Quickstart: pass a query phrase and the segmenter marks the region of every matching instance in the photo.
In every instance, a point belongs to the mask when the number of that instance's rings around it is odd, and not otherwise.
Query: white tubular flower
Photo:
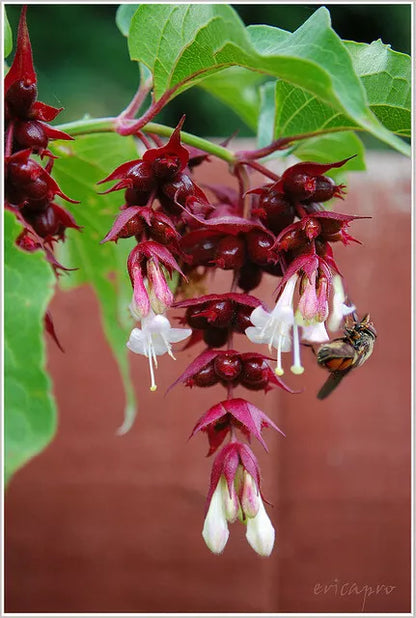
[[[281,353],[290,351],[292,346],[291,330],[295,327],[293,304],[293,298],[298,278],[295,273],[287,282],[273,310],[270,312],[265,311],[261,306],[257,307],[250,315],[250,319],[254,326],[246,328],[245,332],[250,341],[257,343],[267,343],[270,351],[273,346],[277,351],[277,366],[275,371],[277,375],[283,375],[283,370],[281,360]]]
[[[141,321],[142,329],[134,328],[131,333],[128,341],[126,345],[132,352],[146,356],[149,360],[149,365],[151,380],[150,390],[155,391],[157,387],[155,382],[154,369],[158,365],[157,361],[157,357],[168,353],[174,360],[171,344],[184,340],[192,333],[191,329],[172,328],[168,319],[162,315],[156,315],[151,309],[147,316],[143,317]]]
[[[328,321],[328,328],[333,332],[339,330],[341,324],[346,316],[355,311],[356,307],[354,306],[349,306],[345,304],[346,297],[345,296],[345,292],[342,283],[342,279],[340,275],[334,275],[332,282],[334,292],[333,297],[333,308]]]
[[[228,491],[225,479],[221,477],[212,496],[207,514],[205,518],[202,535],[207,546],[212,552],[218,554],[222,552],[228,540],[229,533],[224,505],[224,490]]]
[[[266,512],[261,498],[259,498],[259,507],[256,516],[252,518],[247,518],[247,523],[246,538],[251,547],[261,556],[269,556],[273,549],[275,538],[275,531],[271,522]]]

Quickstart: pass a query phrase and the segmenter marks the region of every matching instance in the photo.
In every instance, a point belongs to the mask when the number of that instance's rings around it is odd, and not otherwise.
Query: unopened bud
[[[242,508],[244,513],[247,518],[251,518],[256,516],[258,512],[259,508],[260,500],[258,489],[256,484],[252,476],[244,470],[243,492],[242,490],[241,502]]]

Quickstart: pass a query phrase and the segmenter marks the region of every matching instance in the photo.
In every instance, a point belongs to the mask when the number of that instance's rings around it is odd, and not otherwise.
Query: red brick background
[[[270,454],[262,453],[260,445],[253,445],[262,467],[265,493],[274,506],[268,510],[277,529],[277,545],[271,559],[259,558],[246,543],[242,526],[234,523],[225,553],[219,557],[208,552],[200,535],[211,461],[205,458],[205,435],[186,440],[197,418],[223,395],[220,387],[192,391],[178,387],[165,398],[162,393],[191,360],[193,352],[180,353],[176,363],[163,356],[159,373],[159,389],[156,394],[148,392],[146,359],[132,356],[132,373],[140,402],[137,423],[125,437],[114,435],[122,420],[123,394],[117,368],[101,330],[96,299],[89,288],[57,294],[51,307],[66,353],[49,344],[49,359],[59,411],[59,428],[54,442],[13,477],[6,495],[6,610],[10,612],[366,612],[410,612],[410,164],[398,154],[371,154],[368,173],[350,174],[348,198],[336,207],[341,211],[371,215],[373,219],[354,222],[351,232],[363,241],[363,246],[336,247],[336,257],[349,283],[349,292],[361,315],[370,310],[379,334],[372,359],[348,377],[333,395],[322,403],[315,395],[326,376],[305,349],[306,373],[300,378],[288,375],[287,382],[305,392],[294,396],[276,390],[266,395],[246,392],[251,401],[264,409],[286,433],[287,437],[266,433]],[[205,181],[225,182],[226,167],[212,163]],[[270,303],[274,280],[266,279],[260,293]],[[224,288],[226,275],[214,284]]]

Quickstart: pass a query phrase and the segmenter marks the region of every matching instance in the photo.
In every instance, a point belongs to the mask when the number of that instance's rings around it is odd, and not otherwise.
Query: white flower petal
[[[275,532],[270,520],[266,512],[262,501],[260,499],[259,509],[257,515],[253,518],[247,518],[247,525],[246,538],[251,547],[261,556],[269,556],[272,551],[275,539]]]
[[[192,334],[192,329],[182,328],[171,328],[168,334],[168,339],[170,343],[176,343],[181,341],[187,338],[188,337]]]
[[[137,354],[146,355],[145,346],[145,338],[142,331],[138,328],[134,328],[131,333],[128,341],[126,345],[133,352]]]
[[[208,547],[212,552],[217,554],[222,552],[228,540],[229,532],[223,504],[222,494],[221,479],[212,496],[210,504],[204,523],[202,534],[204,540]]]
[[[159,314],[155,315],[154,313],[151,317],[149,313],[150,319],[146,318],[145,319],[148,325],[149,330],[152,332],[161,333],[165,333],[169,332],[170,328],[170,323],[168,319],[163,315]]]
[[[261,344],[261,343],[265,343],[269,340],[261,333],[261,329],[258,328],[260,327],[248,327],[245,331],[246,336],[248,337],[251,342]]]
[[[259,305],[259,306],[254,309],[250,315],[250,320],[254,326],[259,327],[263,327],[267,322],[270,318],[270,314],[268,311],[264,310],[262,306]]]

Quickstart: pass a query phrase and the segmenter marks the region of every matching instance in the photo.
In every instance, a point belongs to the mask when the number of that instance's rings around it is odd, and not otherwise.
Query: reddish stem
[[[254,161],[246,161],[242,160],[241,163],[250,167],[254,169],[272,180],[277,181],[281,178],[280,177],[269,170],[262,165]]]
[[[157,147],[162,147],[163,145],[163,140],[160,139],[157,135],[152,133],[152,134],[149,133],[148,135],[153,141]]]
[[[137,133],[137,136],[141,141],[147,150],[151,148],[151,145],[149,141],[146,137],[143,132],[141,132],[141,131]]]
[[[286,149],[292,142],[301,140],[316,136],[320,132],[312,132],[310,133],[301,134],[278,139],[272,142],[270,145],[260,149],[249,151],[240,151],[235,154],[237,160],[244,161],[262,158],[267,156],[278,150]]]
[[[136,93],[131,101],[124,111],[119,115],[119,119],[133,119],[136,114],[140,108],[143,102],[150,91],[152,86],[152,79],[147,79],[144,83],[140,85]]]
[[[152,102],[152,103],[146,112],[134,123],[127,126],[122,122],[127,118],[123,114],[118,117],[116,123],[116,129],[119,134],[125,136],[137,133],[139,131],[157,115],[169,101],[170,98],[175,89],[172,89],[165,92],[163,96],[157,101]]]

